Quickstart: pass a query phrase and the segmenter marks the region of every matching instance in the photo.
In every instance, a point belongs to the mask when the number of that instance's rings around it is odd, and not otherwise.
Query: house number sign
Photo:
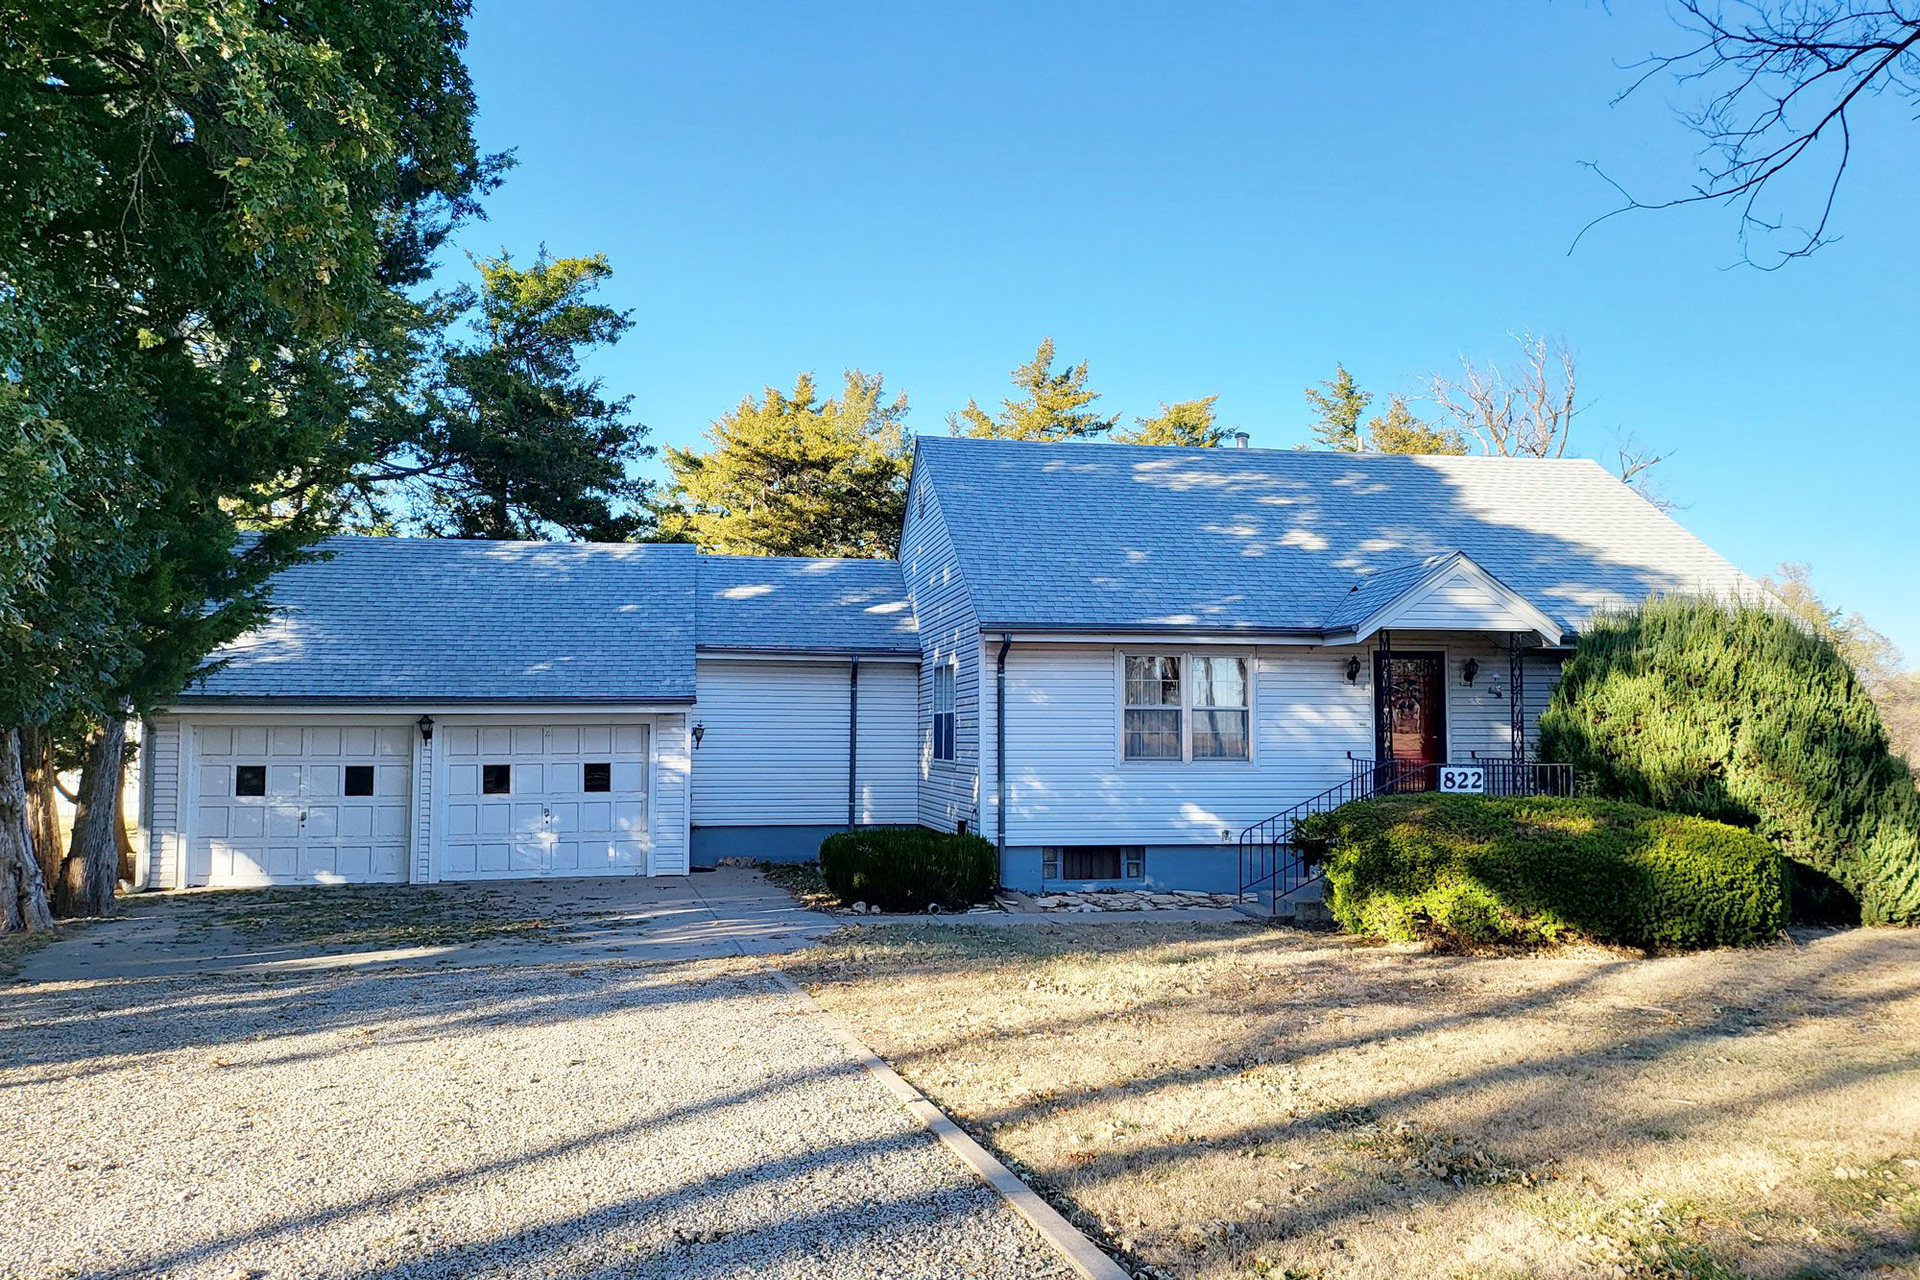
[[[1443,765],[1439,771],[1439,790],[1443,792],[1462,793],[1484,793],[1486,788],[1485,771],[1483,767],[1469,766]]]

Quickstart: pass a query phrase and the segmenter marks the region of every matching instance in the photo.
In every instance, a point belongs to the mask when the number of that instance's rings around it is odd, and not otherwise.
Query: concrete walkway
[[[94,923],[28,956],[18,976],[24,982],[153,977],[192,973],[299,972],[319,969],[585,963],[604,961],[670,962],[791,952],[838,928],[890,924],[1011,927],[1152,922],[1241,923],[1247,918],[1230,909],[1195,908],[1094,914],[989,912],[936,915],[836,915],[803,909],[784,890],[749,868],[724,868],[682,877],[615,877],[420,886],[353,886],[243,891],[197,891],[136,897],[118,919]]]

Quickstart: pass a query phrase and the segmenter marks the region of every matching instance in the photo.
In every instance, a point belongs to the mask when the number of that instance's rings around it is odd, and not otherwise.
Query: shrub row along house
[[[919,439],[898,561],[714,556],[676,545],[597,545],[346,538],[278,582],[276,621],[221,653],[217,666],[146,727],[142,793],[148,882],[163,887],[683,873],[726,856],[809,859],[829,832],[872,823],[969,829],[997,842],[1007,886],[1130,885],[1235,890],[1240,830],[1355,775],[1359,761],[1511,759],[1527,751],[1566,646],[1596,610],[1658,593],[1744,591],[1749,584],[1728,562],[1592,462]]]

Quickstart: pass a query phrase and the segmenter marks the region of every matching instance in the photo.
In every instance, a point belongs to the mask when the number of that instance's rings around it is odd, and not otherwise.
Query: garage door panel
[[[583,725],[547,726],[521,724],[509,726],[467,726],[476,754],[457,760],[450,754],[447,775],[447,843],[442,852],[439,876],[447,879],[614,874],[644,870],[647,839],[647,727],[641,726]],[[585,791],[586,765],[603,766],[595,771],[609,797]],[[507,770],[508,792],[488,796],[483,786],[490,778],[497,786],[502,768]]]
[[[192,882],[219,885],[302,884],[406,880],[410,741],[405,727],[331,725],[203,726],[195,729],[199,792],[193,846],[189,854]],[[373,768],[375,796],[346,796],[348,766]],[[261,771],[250,780],[259,793],[239,795],[238,776],[243,769]]]

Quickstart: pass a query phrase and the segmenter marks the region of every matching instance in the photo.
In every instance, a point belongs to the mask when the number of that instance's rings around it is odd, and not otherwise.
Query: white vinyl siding
[[[1528,616],[1517,611],[1468,573],[1456,573],[1393,617],[1390,624],[1394,631],[1428,628],[1455,631],[1511,632],[1529,630],[1534,624]]]
[[[1117,654],[1144,652],[1136,646],[1016,642],[1008,658],[1008,786],[1007,841],[1010,846],[1215,844],[1293,804],[1351,777],[1349,754],[1364,759],[1374,756],[1372,646],[1271,646],[1254,651],[1252,760],[1118,760],[1121,707],[1116,688]],[[1503,637],[1393,632],[1395,651],[1445,651],[1449,753],[1462,760],[1472,752],[1509,752],[1508,660]],[[992,754],[987,755],[983,780],[983,834],[994,835]],[[1461,685],[1462,666],[1469,656],[1481,662],[1474,687]],[[1349,685],[1345,667],[1355,655],[1362,659],[1360,679]],[[1527,704],[1533,706],[1535,667],[1530,663]],[[982,739],[995,739],[990,717]]]
[[[698,700],[695,716],[706,728],[695,762],[693,823],[703,826],[845,825],[848,817],[849,661],[826,662],[703,658],[697,661]],[[855,821],[864,824],[909,824],[916,821],[918,798],[917,737],[918,668],[915,663],[865,660],[860,665]]]
[[[702,659],[696,662],[697,700],[695,718],[706,727],[695,757],[692,822],[697,825],[777,825],[844,824],[847,817],[847,773],[850,701],[847,663]]]
[[[146,804],[140,821],[145,833],[148,862],[148,884],[154,888],[181,888],[184,860],[182,856],[181,787],[182,730],[180,721],[172,717],[155,717],[150,721],[141,746],[149,776],[145,789]]]
[[[654,715],[651,720],[650,746],[653,753],[650,796],[652,850],[647,870],[650,875],[685,875],[690,867],[691,720],[687,714]]]
[[[918,663],[863,661],[859,677],[859,708],[857,770],[857,820],[863,824],[906,825],[917,823],[919,798],[918,741]]]
[[[942,514],[940,499],[925,465],[918,465],[912,481],[916,497],[903,532],[900,562],[914,608],[922,649],[918,720],[920,777],[918,812],[921,824],[952,831],[960,820],[974,823],[980,807],[979,778],[983,732],[983,661],[981,633]],[[954,760],[933,759],[933,670],[950,661],[955,665]]]

